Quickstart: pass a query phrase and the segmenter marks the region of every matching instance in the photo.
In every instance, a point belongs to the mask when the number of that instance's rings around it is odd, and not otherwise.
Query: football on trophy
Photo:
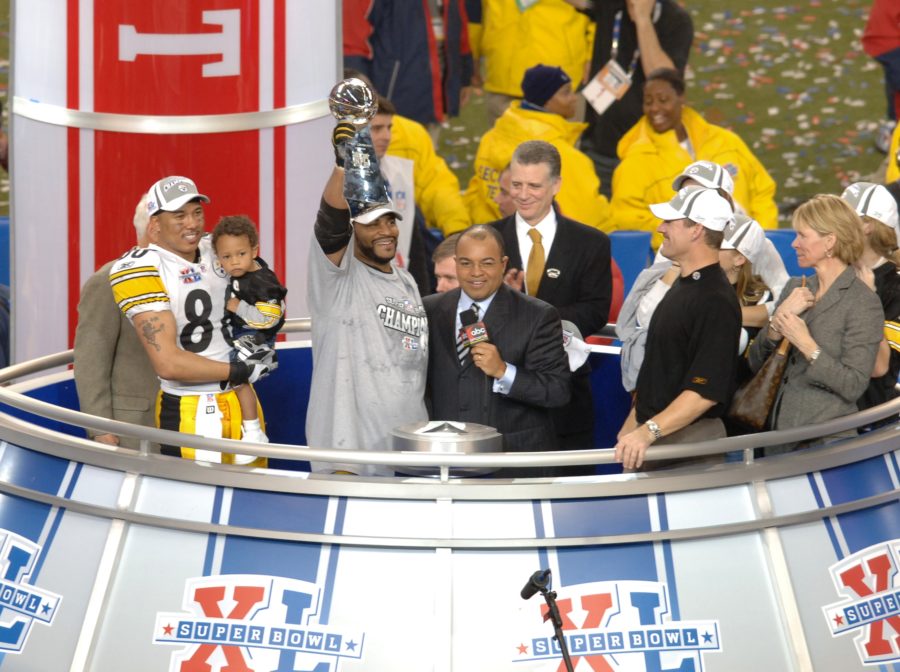
[[[378,106],[372,91],[362,80],[355,78],[348,78],[335,85],[329,96],[329,107],[332,114],[338,121],[348,121],[357,126],[363,126],[373,118],[377,111]]]

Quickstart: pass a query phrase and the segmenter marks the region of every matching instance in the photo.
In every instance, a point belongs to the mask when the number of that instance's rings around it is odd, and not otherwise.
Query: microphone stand
[[[539,589],[547,604],[548,608],[548,612],[544,620],[551,620],[553,624],[555,633],[554,638],[558,642],[567,672],[574,672],[566,640],[563,634],[562,621],[556,602],[556,592],[548,590],[546,587],[540,587]]]

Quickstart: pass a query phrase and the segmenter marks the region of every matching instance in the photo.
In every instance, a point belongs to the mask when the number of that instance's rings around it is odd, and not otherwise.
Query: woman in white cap
[[[777,207],[774,199],[776,184],[761,163],[742,139],[732,131],[708,122],[685,102],[685,81],[676,70],[658,69],[648,74],[643,93],[643,116],[620,140],[617,149],[621,162],[613,174],[611,209],[612,230],[655,230],[657,223],[647,210],[649,204],[667,200],[672,197],[671,182],[691,161],[706,160],[724,166],[734,182],[734,199],[741,204],[747,214],[769,229],[777,227]],[[653,234],[653,248],[659,247],[661,236]]]
[[[860,262],[861,269],[871,270],[859,276],[878,294],[885,314],[884,337],[881,343],[874,373],[868,387],[857,403],[859,409],[863,410],[894,399],[897,395],[896,386],[900,372],[900,275],[897,270],[900,265],[898,211],[896,201],[885,187],[874,183],[860,182],[848,186],[841,196],[861,217],[864,239],[864,247]],[[896,416],[880,421],[876,426],[896,421]]]
[[[770,324],[762,329],[748,350],[748,363],[757,372],[784,338],[792,344],[787,364],[769,419],[769,427],[779,430],[815,424],[853,413],[857,410],[856,403],[868,385],[883,336],[883,313],[879,299],[857,275],[855,267],[864,249],[861,219],[848,204],[837,196],[824,194],[816,196],[803,204],[794,212],[792,223],[797,235],[793,245],[800,267],[816,270],[802,287],[799,278],[792,278],[784,289]],[[765,448],[766,455],[794,450],[814,442]]]
[[[743,322],[740,344],[740,353],[743,354],[752,339],[759,330],[760,326],[756,320],[746,320],[747,311],[743,310],[747,307],[760,306],[771,300],[772,294],[765,282],[756,272],[756,266],[760,261],[764,251],[766,239],[763,229],[756,221],[743,214],[737,214],[733,223],[725,228],[725,235],[719,254],[719,263],[736,292],[742,309]]]

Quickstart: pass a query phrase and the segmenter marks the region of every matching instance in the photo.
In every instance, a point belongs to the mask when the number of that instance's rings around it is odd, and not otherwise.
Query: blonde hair
[[[792,218],[792,226],[795,230],[801,227],[807,227],[824,236],[831,234],[835,236],[835,243],[831,250],[832,255],[848,265],[855,263],[864,251],[864,240],[862,232],[862,222],[858,214],[839,196],[828,194],[819,194],[799,206],[795,211]]]
[[[745,256],[746,262],[740,266],[735,287],[739,302],[741,306],[754,306],[758,304],[769,290],[769,288],[760,276],[753,273],[752,264]]]
[[[898,245],[897,236],[895,230],[881,221],[868,215],[861,216],[863,222],[872,224],[872,230],[868,237],[868,242],[873,251],[900,267],[900,250],[898,250]]]

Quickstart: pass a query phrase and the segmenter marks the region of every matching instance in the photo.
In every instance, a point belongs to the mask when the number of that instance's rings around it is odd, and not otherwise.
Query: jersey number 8
[[[188,294],[184,303],[185,315],[188,321],[182,330],[180,336],[180,342],[183,349],[190,352],[197,353],[203,352],[209,345],[213,336],[213,325],[209,318],[212,311],[212,303],[211,298],[207,292],[201,289],[195,289]],[[195,338],[199,328],[200,332],[199,339]],[[199,303],[200,311],[196,311]]]

